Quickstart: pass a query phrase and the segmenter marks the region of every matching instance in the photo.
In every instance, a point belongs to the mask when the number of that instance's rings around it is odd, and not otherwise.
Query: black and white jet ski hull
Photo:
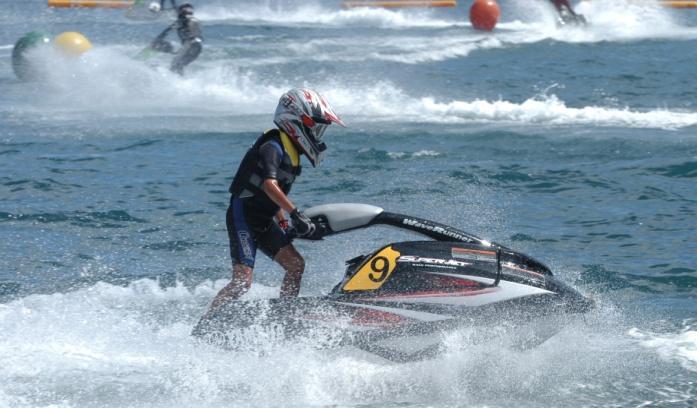
[[[462,328],[473,328],[484,333],[484,328],[515,330],[538,327],[544,329],[514,337],[534,339],[531,343],[543,341],[562,327],[566,316],[583,314],[593,307],[593,302],[554,277],[546,266],[530,257],[446,226],[426,220],[384,212],[376,207],[360,205],[334,205],[308,211],[319,226],[318,238],[349,230],[377,224],[387,224],[418,232],[435,240],[391,243],[370,254],[349,260],[345,277],[328,296],[252,300],[232,302],[219,308],[210,319],[200,321],[192,333],[232,349],[248,346],[248,336],[238,333],[273,330],[280,340],[303,339],[319,346],[354,346],[396,361],[403,361],[426,357],[439,350],[444,336]]]

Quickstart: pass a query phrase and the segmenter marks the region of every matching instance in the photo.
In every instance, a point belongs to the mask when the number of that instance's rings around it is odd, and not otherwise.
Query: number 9
[[[387,277],[387,273],[389,270],[389,260],[385,257],[379,256],[374,258],[371,262],[370,266],[372,271],[368,276],[371,281],[378,283],[383,281]],[[380,275],[376,276],[372,273],[378,274]]]

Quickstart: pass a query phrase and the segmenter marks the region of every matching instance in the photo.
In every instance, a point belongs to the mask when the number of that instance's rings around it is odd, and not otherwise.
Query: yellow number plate
[[[343,289],[349,291],[363,291],[379,289],[388,279],[391,274],[394,270],[400,253],[389,246],[384,248],[372,257],[362,264],[358,272],[344,285]]]

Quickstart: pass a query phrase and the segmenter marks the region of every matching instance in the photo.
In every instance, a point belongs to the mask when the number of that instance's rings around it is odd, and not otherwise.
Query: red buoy
[[[500,10],[499,6],[495,0],[474,0],[474,1],[470,9],[470,20],[472,25],[475,29],[487,31],[492,31],[496,25],[498,19],[500,15]]]

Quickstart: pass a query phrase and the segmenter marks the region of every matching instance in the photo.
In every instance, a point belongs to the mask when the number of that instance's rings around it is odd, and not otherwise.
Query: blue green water
[[[168,21],[135,21],[114,10],[49,10],[41,0],[7,3],[0,13],[0,300],[0,407],[359,406],[688,406],[697,400],[697,190],[697,84],[694,79],[697,43],[697,11],[664,9],[617,0],[577,5],[592,24],[583,29],[558,29],[545,2],[501,1],[502,15],[497,31],[487,34],[470,29],[466,8],[433,11],[341,10],[336,2],[195,2],[206,36],[204,52],[182,78],[167,72],[167,57],[141,61],[131,59]],[[322,92],[349,126],[327,130],[328,158],[321,168],[306,167],[291,198],[303,207],[332,202],[361,202],[437,220],[526,252],[550,265],[561,278],[600,303],[598,310],[533,350],[518,351],[501,344],[470,344],[467,331],[446,338],[447,352],[438,359],[398,366],[351,350],[316,350],[304,343],[270,347],[261,353],[231,353],[194,343],[187,333],[230,275],[224,218],[230,181],[246,148],[271,124],[279,94],[293,86],[310,86]],[[316,243],[297,243],[308,262],[301,295],[325,294],[342,276],[344,260],[406,235],[378,229]],[[36,54],[48,69],[43,83],[17,82],[9,62],[13,42],[32,29],[54,34],[73,29],[88,36],[95,47],[77,61]],[[266,259],[259,259],[251,297],[276,297],[283,273]]]

